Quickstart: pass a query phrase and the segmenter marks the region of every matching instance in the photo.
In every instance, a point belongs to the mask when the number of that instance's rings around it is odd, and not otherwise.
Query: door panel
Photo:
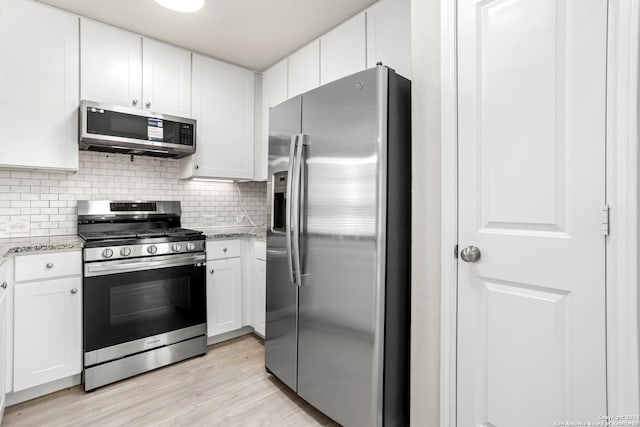
[[[15,332],[14,351],[14,391],[18,391],[80,373],[82,368],[81,360],[82,344],[82,282],[80,277],[21,284],[15,287],[15,309],[14,328]]]
[[[209,337],[239,329],[242,327],[242,288],[241,265],[240,257],[206,262],[209,273],[207,283],[207,331]]]
[[[300,396],[341,424],[352,426],[370,426],[376,424],[373,404],[377,389],[374,381],[376,268],[377,216],[378,197],[377,174],[379,167],[377,112],[377,82],[378,70],[368,70],[305,94],[303,100],[302,131],[309,136],[309,145],[305,147],[306,188],[303,192],[302,208],[308,215],[302,223],[301,246],[304,284],[299,291],[299,323],[298,392]]]
[[[88,100],[112,105],[129,106],[133,108],[141,108],[142,104],[142,38],[138,35],[83,18],[80,19],[81,42],[81,85],[81,100]]]
[[[605,87],[607,0],[458,0],[459,127],[459,244],[461,249],[473,244],[483,252],[477,263],[459,261],[458,352],[458,426],[541,426],[569,420],[595,420],[606,412],[605,329],[605,257],[601,210],[605,200]]]
[[[269,178],[267,182],[268,205],[267,210],[267,247],[266,288],[265,366],[276,376],[293,390],[297,390],[297,327],[298,293],[297,288],[289,282],[289,276],[285,234],[286,230],[284,215],[286,211],[286,189],[291,137],[300,132],[301,104],[301,97],[295,97],[271,109],[269,119]]]

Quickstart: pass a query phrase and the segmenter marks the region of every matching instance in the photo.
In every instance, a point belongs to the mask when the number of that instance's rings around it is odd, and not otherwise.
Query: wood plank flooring
[[[338,426],[334,422],[302,400],[272,376],[266,373],[264,367],[264,347],[261,340],[252,334],[212,346],[206,356],[196,358],[103,387],[91,393],[86,393],[78,386],[7,408],[2,423],[3,427],[14,426],[217,426],[289,426],[293,427],[310,426]]]

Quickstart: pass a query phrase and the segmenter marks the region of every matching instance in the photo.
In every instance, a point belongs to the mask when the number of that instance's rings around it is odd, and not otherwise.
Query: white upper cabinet
[[[128,107],[144,109],[155,112],[191,118],[191,52],[113,27],[81,18],[81,99]]]
[[[288,99],[288,60],[284,59],[263,72],[263,94],[263,103],[268,109],[283,102]]]
[[[365,13],[360,13],[321,37],[320,41],[321,45],[321,84],[325,84],[365,69],[366,65],[366,32]]]
[[[288,57],[288,98],[293,97],[318,87],[320,84],[320,41],[316,40],[300,49]]]
[[[79,103],[79,52],[78,17],[34,1],[16,0],[1,0],[0,5],[0,117],[5,125],[0,127],[0,166],[70,170],[78,170],[78,124],[77,111]]]
[[[115,105],[128,106],[139,108],[141,104],[142,90],[142,41],[139,35],[82,18],[81,26],[81,99]]]
[[[165,114],[170,114],[183,117],[191,117],[191,52],[183,49],[150,39],[143,38],[143,78],[142,82],[143,92],[143,108],[152,111]]]
[[[199,177],[243,179],[253,179],[254,123],[254,72],[197,54],[193,54],[193,116],[197,121],[196,137],[197,149],[196,154],[180,161],[181,178]]]
[[[288,99],[288,59],[284,59],[263,72],[262,77],[262,105],[261,118],[262,125],[261,134],[261,138],[259,138],[256,150],[256,180],[267,180],[268,141],[269,121],[269,109],[274,106]]]
[[[381,0],[366,11],[367,21],[367,68],[373,67],[379,62],[396,70],[397,73],[411,79],[411,37],[410,0]]]

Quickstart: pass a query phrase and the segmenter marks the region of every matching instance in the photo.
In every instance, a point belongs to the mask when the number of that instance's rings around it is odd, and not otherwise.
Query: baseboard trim
[[[8,407],[49,394],[68,388],[73,387],[82,383],[81,373],[73,376],[54,381],[41,385],[17,392],[8,393],[6,396],[6,406]]]
[[[253,333],[254,333],[254,328],[250,326],[246,326],[239,329],[225,333],[213,336],[207,338],[207,345],[212,345],[235,338]]]

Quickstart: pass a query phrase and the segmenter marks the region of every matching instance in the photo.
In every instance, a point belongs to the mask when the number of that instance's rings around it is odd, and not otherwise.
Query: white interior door
[[[458,313],[457,425],[462,426],[553,426],[555,421],[596,421],[598,416],[606,414],[605,315],[605,238],[602,231],[602,209],[605,202],[605,121],[607,0],[458,0],[459,249],[475,245],[482,253],[477,263],[459,260]]]

